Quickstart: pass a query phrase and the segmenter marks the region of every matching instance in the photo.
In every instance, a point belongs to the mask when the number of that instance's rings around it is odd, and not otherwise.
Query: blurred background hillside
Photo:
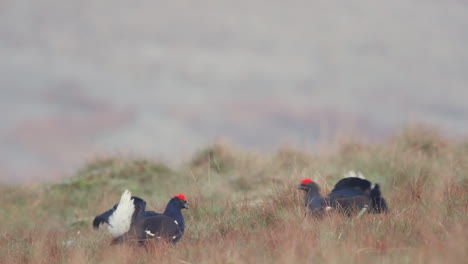
[[[312,150],[343,135],[374,142],[383,141],[406,125],[416,122],[429,123],[458,138],[468,134],[468,2],[460,0],[435,1],[431,0],[355,1],[271,1],[253,0],[245,1],[201,0],[197,1],[45,0],[2,0],[0,4],[0,170],[0,181],[9,183],[57,180],[69,176],[72,171],[95,157],[118,154],[149,157],[176,163],[185,161],[193,153],[216,140],[222,139],[247,149],[264,151],[273,150],[285,144]]]

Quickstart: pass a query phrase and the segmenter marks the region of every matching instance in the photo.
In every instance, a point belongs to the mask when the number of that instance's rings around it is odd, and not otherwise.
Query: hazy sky
[[[365,0],[281,1],[243,1],[201,0],[197,1],[37,0],[3,0],[0,4],[0,181],[17,182],[60,179],[71,175],[76,168],[95,158],[110,155],[124,155],[156,158],[177,163],[188,159],[193,152],[218,139],[223,139],[251,150],[274,150],[283,143],[312,149],[317,142],[329,140],[337,134],[349,133],[370,140],[384,139],[408,123],[425,121],[455,135],[468,135],[468,2],[459,0],[436,1],[406,0],[380,1]]]

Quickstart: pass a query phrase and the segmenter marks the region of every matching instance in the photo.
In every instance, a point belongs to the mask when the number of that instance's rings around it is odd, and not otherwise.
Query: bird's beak
[[[186,201],[183,206],[183,208],[188,209],[189,209],[188,205],[189,203],[190,202]]]

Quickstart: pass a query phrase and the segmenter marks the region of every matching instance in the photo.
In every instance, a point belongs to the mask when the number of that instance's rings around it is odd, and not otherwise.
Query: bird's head
[[[319,192],[319,188],[320,189],[318,185],[310,179],[305,179],[301,180],[300,184],[297,188],[306,192],[314,191],[315,192]]]
[[[189,204],[184,195],[182,194],[177,194],[179,195],[174,195],[172,199],[171,200],[175,205],[181,209],[188,209],[188,207],[187,205]]]

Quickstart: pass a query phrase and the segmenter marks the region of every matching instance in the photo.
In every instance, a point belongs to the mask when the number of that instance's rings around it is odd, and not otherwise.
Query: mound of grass
[[[190,166],[195,169],[198,168],[208,168],[218,173],[227,172],[235,168],[236,160],[232,148],[225,144],[220,143],[216,143],[211,146],[196,153],[190,162]]]
[[[108,192],[113,191],[119,191],[125,188],[129,188],[135,191],[146,193],[153,190],[164,189],[165,185],[170,184],[176,180],[177,174],[164,164],[142,159],[129,160],[121,159],[106,159],[93,162],[78,171],[74,177],[68,182],[53,186],[53,188],[62,189],[58,191],[69,192],[78,189],[85,192],[93,192],[100,190]]]

